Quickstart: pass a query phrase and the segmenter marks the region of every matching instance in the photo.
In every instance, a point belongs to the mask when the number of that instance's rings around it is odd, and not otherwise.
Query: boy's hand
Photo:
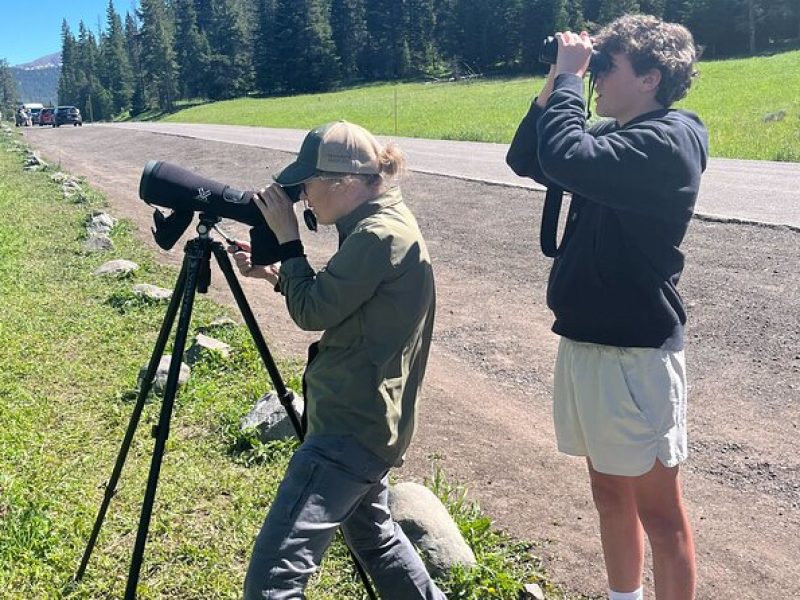
[[[556,70],[557,74],[567,73],[576,75],[582,78],[588,69],[589,63],[592,55],[593,47],[592,41],[588,33],[584,31],[579,35],[569,31],[556,33],[556,37],[559,45],[556,66]]]

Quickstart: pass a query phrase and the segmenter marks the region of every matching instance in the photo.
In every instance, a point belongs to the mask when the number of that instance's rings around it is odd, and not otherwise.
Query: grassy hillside
[[[264,99],[247,98],[196,106],[170,115],[164,120],[175,122],[212,123],[307,129],[322,122],[343,118],[359,123],[378,134],[414,137],[509,143],[519,121],[544,81],[540,77],[503,80],[421,84],[386,84],[369,86],[326,94]],[[800,161],[800,50],[773,56],[699,63],[700,76],[689,94],[678,106],[697,112],[710,128],[712,155],[720,157],[791,161]]]

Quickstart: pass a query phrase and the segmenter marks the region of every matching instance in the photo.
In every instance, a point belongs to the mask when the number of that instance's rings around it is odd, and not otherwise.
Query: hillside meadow
[[[437,139],[509,143],[519,121],[543,83],[542,77],[507,79],[477,79],[455,82],[409,83],[371,85],[329,93],[275,98],[244,98],[189,107],[166,116],[163,120],[173,122],[223,124],[306,129],[330,120],[345,119],[359,123],[377,134]],[[708,126],[711,138],[711,154],[716,157],[800,162],[800,50],[770,56],[698,63],[699,75],[687,97],[676,106],[697,112]]]

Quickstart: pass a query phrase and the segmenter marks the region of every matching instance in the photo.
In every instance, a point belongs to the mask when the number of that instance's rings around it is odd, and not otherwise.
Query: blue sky
[[[21,2],[17,0],[0,0],[0,59],[5,58],[11,66],[27,63],[49,54],[60,51],[61,47],[60,37],[62,20],[66,19],[73,33],[77,35],[78,26],[81,19],[97,36],[98,18],[103,29],[106,25],[106,11],[109,0],[37,0],[30,2]],[[134,0],[113,0],[114,7],[123,18],[127,12],[131,12],[138,3]]]

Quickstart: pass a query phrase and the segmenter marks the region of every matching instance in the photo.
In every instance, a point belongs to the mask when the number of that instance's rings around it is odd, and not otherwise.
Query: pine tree
[[[244,95],[251,90],[253,81],[252,52],[247,24],[236,0],[216,0],[213,6],[213,18],[208,36],[210,51],[206,76],[208,97],[212,99],[226,99]]]
[[[195,10],[197,18],[198,29],[202,33],[207,35],[211,31],[213,19],[213,8],[214,0],[194,0]]]
[[[434,14],[435,24],[433,36],[434,42],[438,51],[443,58],[448,61],[452,61],[457,60],[460,54],[460,48],[457,43],[456,39],[458,36],[458,23],[455,10],[458,0],[434,0]]]
[[[278,62],[276,46],[276,22],[277,0],[257,0],[254,36],[255,40],[253,48],[254,86],[259,93],[268,94],[276,91],[281,88],[280,82],[276,81],[276,74],[280,69]]]
[[[403,78],[408,73],[410,58],[408,45],[405,35],[407,28],[403,2],[396,0],[369,0],[366,5],[366,11],[365,15],[368,33],[368,42],[362,57],[360,69],[370,79],[374,80]]]
[[[265,94],[275,91],[280,87],[275,80],[276,65],[275,42],[275,26],[276,0],[257,0],[256,20],[254,36],[256,40],[253,49],[254,80],[256,90]]]
[[[178,87],[179,95],[184,98],[194,98],[208,95],[205,83],[210,51],[208,40],[198,29],[194,0],[175,0],[175,39],[174,44],[178,76]]]
[[[6,59],[0,59],[0,110],[5,118],[13,118],[14,111],[18,103],[19,97],[17,84],[10,67]]]
[[[133,91],[133,74],[127,53],[125,36],[120,16],[114,9],[113,2],[109,0],[107,11],[107,29],[101,43],[100,73],[103,86],[110,92],[112,100],[112,113],[118,114],[129,110]]]
[[[641,12],[638,0],[603,0],[601,5],[598,19],[601,24],[606,24],[621,16],[628,14]]]
[[[76,41],[65,18],[62,22],[61,38],[62,40],[62,48],[61,52],[62,60],[62,65],[59,78],[58,91],[58,104],[76,104],[77,98],[76,69],[77,71]]]
[[[332,0],[330,22],[332,35],[340,61],[344,82],[353,82],[359,80],[361,76],[359,65],[368,41],[368,36],[366,20],[366,9],[364,0]]]
[[[125,38],[128,57],[134,76],[133,79],[133,92],[131,100],[131,114],[135,116],[144,112],[147,108],[144,74],[142,66],[139,33],[139,29],[134,15],[127,13],[125,23]]]
[[[543,40],[547,37],[553,35],[558,29],[556,25],[556,15],[552,3],[548,0],[536,0],[524,6],[520,18],[521,30],[524,34],[521,41],[522,62],[523,70],[530,72],[545,72],[550,67],[538,61]],[[569,20],[565,15],[564,20]]]
[[[340,67],[333,40],[325,0],[278,0],[275,17],[275,53],[276,57],[275,70],[275,82],[284,92],[312,92],[329,90],[339,81]]]
[[[665,4],[663,16],[665,21],[678,23],[686,23],[690,10],[690,5],[693,0],[665,0]]]
[[[664,16],[666,5],[666,0],[640,0],[639,4],[640,4],[639,8],[642,13],[655,16],[661,18]]]
[[[505,15],[519,14],[512,7],[515,3],[511,0],[459,0],[456,5],[458,46],[464,61],[471,69],[479,71],[495,70],[518,59],[519,49],[512,44],[513,50],[509,56],[509,45],[507,41],[509,23],[506,20]]]
[[[406,24],[407,28],[406,39],[409,48],[410,60],[409,66],[411,74],[420,74],[430,71],[436,63],[437,55],[434,43],[435,17],[434,6],[434,0],[405,0],[405,11],[407,15]]]
[[[704,54],[708,57],[715,57],[745,50],[747,46],[747,38],[737,26],[737,20],[741,11],[742,4],[740,0],[694,0],[691,4],[686,23],[698,43],[704,47]]]
[[[101,82],[99,76],[99,48],[93,33],[86,26],[82,20],[79,24],[79,34],[77,40],[75,56],[76,93],[75,104],[82,112],[85,120],[91,121],[105,120],[111,118],[113,110],[113,103],[111,95]]]
[[[177,93],[177,69],[172,45],[171,28],[167,18],[167,12],[163,0],[141,0],[138,15],[141,20],[140,38],[141,60],[143,70],[145,77],[145,90],[148,103],[152,101],[160,110],[169,111],[173,109]]]

